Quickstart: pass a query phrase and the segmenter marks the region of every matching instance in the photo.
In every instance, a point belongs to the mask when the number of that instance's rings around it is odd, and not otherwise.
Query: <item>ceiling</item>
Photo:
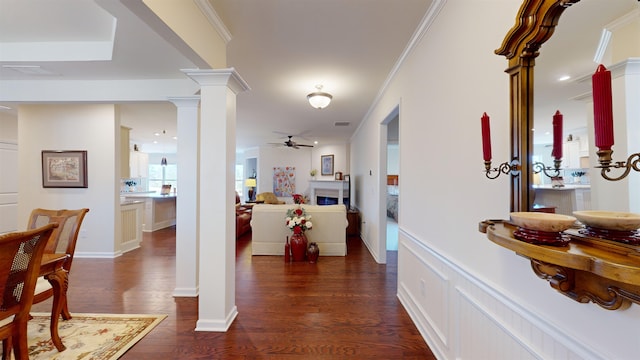
[[[227,66],[235,68],[252,89],[237,96],[237,146],[239,150],[275,143],[283,143],[290,134],[300,143],[338,144],[347,143],[360,122],[366,115],[432,4],[433,0],[402,0],[366,0],[207,0],[231,34],[227,47]],[[98,80],[129,79],[185,79],[180,69],[206,67],[204,61],[189,49],[177,37],[167,33],[140,0],[0,0],[0,81]],[[581,1],[565,12],[552,39],[543,46],[536,67],[536,134],[543,134],[551,128],[551,117],[557,108],[565,114],[565,129],[584,127],[584,104],[571,99],[591,91],[589,82],[577,81],[595,70],[596,64],[593,60],[603,26],[631,11],[638,11],[640,2],[633,0],[610,0],[605,7],[597,2]],[[145,152],[175,152],[176,110],[170,102],[129,102],[121,103],[122,123],[132,128],[131,139]],[[327,108],[318,111],[308,104],[306,97],[320,83],[334,98]],[[16,103],[4,102],[0,84],[0,104],[13,108],[4,112],[15,113]],[[574,79],[558,85],[557,76],[566,73]],[[347,122],[349,126],[335,126],[336,122]]]
[[[272,143],[283,143],[290,134],[301,144],[317,141],[321,144],[347,143],[370,107],[428,9],[433,0],[403,0],[400,7],[396,0],[319,0],[208,0],[231,34],[227,47],[227,66],[235,68],[252,89],[237,96],[237,146],[240,150]],[[158,34],[141,17],[140,0],[0,0],[0,80],[87,80],[141,78],[185,78],[180,69],[206,67],[197,56],[179,51],[180,45]],[[123,125],[131,127],[131,139],[147,152],[168,152],[175,148],[175,107],[169,103],[124,103],[121,111]],[[320,110],[311,107],[305,97],[320,84],[334,99],[327,108]],[[37,65],[41,68],[19,68],[37,74],[19,72],[5,65]],[[336,122],[346,122],[349,126],[335,126]],[[167,136],[152,136],[164,130]]]

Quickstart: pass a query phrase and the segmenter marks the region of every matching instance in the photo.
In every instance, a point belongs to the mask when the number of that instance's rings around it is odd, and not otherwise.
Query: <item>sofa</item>
[[[305,232],[309,243],[316,242],[320,250],[320,256],[345,256],[347,252],[346,239],[346,228],[348,224],[346,214],[346,207],[342,205],[301,205],[309,216],[314,228]],[[284,248],[286,237],[292,234],[291,230],[286,227],[285,222],[287,210],[299,206],[292,204],[258,204],[253,207],[251,224],[252,230],[252,255],[284,255]]]
[[[236,219],[236,239],[237,239],[251,230],[251,226],[250,224],[252,217],[252,208],[248,207],[241,204],[239,195],[236,192],[236,201],[235,205]]]

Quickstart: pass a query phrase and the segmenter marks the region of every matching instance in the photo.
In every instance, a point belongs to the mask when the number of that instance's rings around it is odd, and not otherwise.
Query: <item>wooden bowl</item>
[[[561,232],[568,229],[574,225],[576,218],[572,216],[551,213],[533,212],[511,212],[510,217],[512,223],[524,229],[546,232]]]
[[[590,211],[574,211],[573,213],[576,218],[585,225],[589,227],[608,230],[621,231],[632,231],[640,229],[640,214],[612,211],[602,211],[592,210]]]

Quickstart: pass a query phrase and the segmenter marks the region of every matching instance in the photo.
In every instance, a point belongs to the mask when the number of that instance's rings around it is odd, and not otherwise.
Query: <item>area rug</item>
[[[167,316],[165,315],[150,315],[130,314],[126,315],[104,314],[80,314],[74,313],[71,320],[59,322],[59,334],[67,350],[59,353],[51,342],[49,329],[50,315],[45,313],[32,313],[33,319],[28,322],[28,337],[29,355],[31,360],[43,359],[54,360],[72,359],[95,360],[110,360],[117,359],[147,334]]]

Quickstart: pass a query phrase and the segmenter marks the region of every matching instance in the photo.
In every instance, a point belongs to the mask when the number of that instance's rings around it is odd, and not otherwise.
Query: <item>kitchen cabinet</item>
[[[580,147],[580,141],[571,141],[563,143],[563,165],[562,163],[563,168],[567,168],[572,169],[581,168],[580,163],[580,158],[581,154]]]
[[[148,168],[149,158],[148,154],[137,151],[130,152],[129,160],[130,176],[128,177],[135,178],[148,178]]]
[[[153,193],[147,193],[145,194],[125,194],[125,201],[140,201],[144,202],[144,207],[142,229],[143,232],[151,232],[168,227],[172,226],[176,224],[176,195],[161,195]]]

